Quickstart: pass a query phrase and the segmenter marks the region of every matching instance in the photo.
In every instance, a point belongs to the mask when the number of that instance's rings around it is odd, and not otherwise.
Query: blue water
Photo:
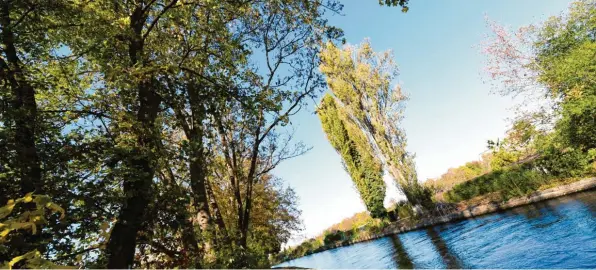
[[[476,218],[392,236],[314,254],[283,263],[277,266],[293,266],[311,268],[596,268],[596,191],[589,191],[513,209]]]

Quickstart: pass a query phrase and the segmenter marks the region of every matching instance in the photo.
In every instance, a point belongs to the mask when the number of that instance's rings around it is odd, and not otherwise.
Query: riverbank
[[[578,192],[585,191],[596,188],[596,177],[591,177],[563,185],[534,192],[527,196],[519,197],[510,199],[504,202],[499,202],[491,201],[469,206],[465,209],[440,216],[422,218],[416,222],[395,222],[388,225],[383,229],[381,233],[375,234],[365,237],[360,237],[354,240],[339,242],[335,244],[323,246],[308,255],[328,250],[351,245],[357,243],[369,241],[395,234],[403,233],[441,224],[472,218],[492,213],[530,204],[563,196]]]
[[[596,257],[590,244],[596,242],[596,218],[596,187],[590,190],[575,193],[502,211],[418,230],[388,236],[378,239],[315,254],[282,263],[275,266],[289,268],[294,266],[315,269],[507,269],[596,269]]]

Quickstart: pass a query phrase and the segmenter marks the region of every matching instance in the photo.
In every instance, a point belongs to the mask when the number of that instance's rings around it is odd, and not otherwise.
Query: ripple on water
[[[397,235],[394,239],[388,237],[318,253],[281,264],[279,266],[293,266],[317,268],[396,268],[402,265],[410,265],[419,268],[442,268],[458,266],[462,268],[596,268],[596,191],[589,191],[511,210],[448,224],[439,225],[433,228],[409,232]]]

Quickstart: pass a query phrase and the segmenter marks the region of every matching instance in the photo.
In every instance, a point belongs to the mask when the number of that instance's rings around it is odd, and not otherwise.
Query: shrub
[[[344,232],[339,230],[337,231],[325,232],[324,239],[324,245],[330,245],[336,243],[336,242],[344,240]]]
[[[397,221],[408,221],[415,222],[416,220],[416,216],[411,203],[402,201],[395,204],[393,211],[392,209],[393,214],[391,215],[395,215],[397,219]]]
[[[431,209],[435,206],[432,198],[434,194],[434,190],[432,186],[423,185],[417,182],[416,182],[405,185],[402,186],[402,191],[405,193],[406,197],[411,199],[413,204],[419,204],[426,209]]]
[[[494,171],[471,180],[457,185],[451,190],[447,192],[445,198],[450,202],[457,202],[494,192],[500,192],[503,198],[506,200],[512,197],[526,195],[538,189],[550,180],[557,178],[577,177],[590,174],[594,172],[592,164],[594,157],[593,151],[583,152],[579,150],[569,149],[565,151],[560,151],[553,148],[545,150],[541,157],[533,161],[504,168]]]
[[[544,156],[537,161],[537,166],[549,175],[560,177],[574,177],[583,175],[590,170],[591,161],[595,158],[590,153],[592,152],[585,153],[579,150],[573,149],[569,149],[566,151],[559,151],[556,149],[550,148],[545,150]]]

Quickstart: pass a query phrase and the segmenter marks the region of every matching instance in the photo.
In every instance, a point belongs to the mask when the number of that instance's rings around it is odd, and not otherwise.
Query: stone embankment
[[[389,225],[384,229],[382,233],[368,237],[364,237],[353,241],[347,241],[336,245],[323,248],[325,250],[346,246],[360,242],[368,241],[395,234],[421,229],[423,228],[475,217],[538,202],[559,197],[578,192],[596,188],[596,177],[592,177],[568,184],[535,192],[527,196],[515,198],[509,200],[505,202],[494,202],[472,206],[464,210],[441,216],[425,218],[413,225],[407,225],[400,222],[396,222]]]

